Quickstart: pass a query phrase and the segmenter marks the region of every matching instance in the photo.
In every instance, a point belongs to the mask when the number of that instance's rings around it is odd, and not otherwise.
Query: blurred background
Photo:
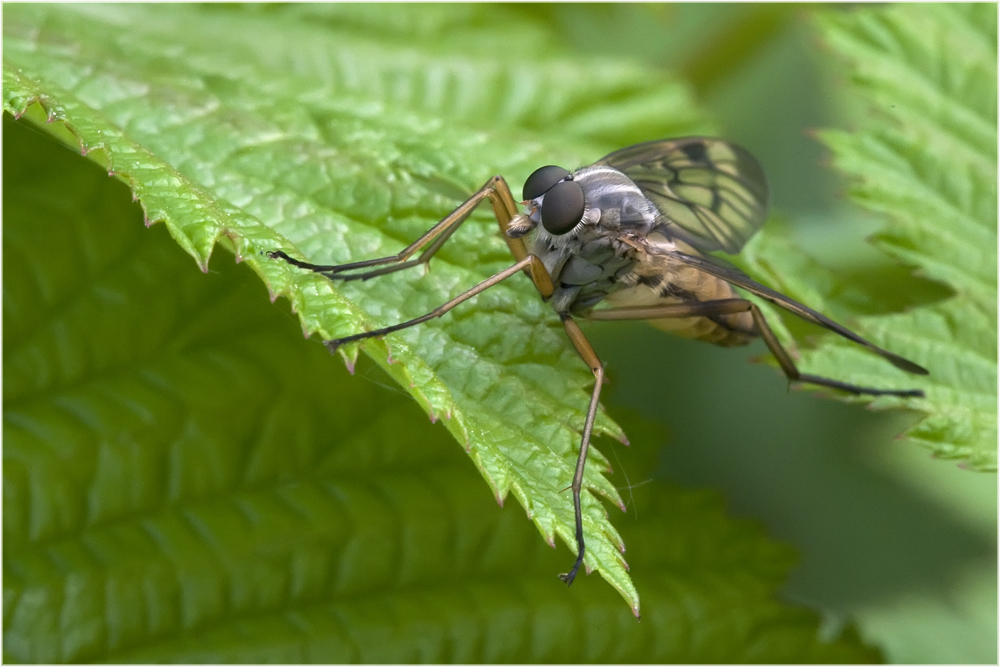
[[[899,412],[878,413],[792,389],[776,369],[746,361],[767,352],[762,344],[733,350],[677,339],[640,323],[599,323],[585,330],[607,365],[611,382],[602,399],[613,416],[632,409],[665,426],[668,435],[656,473],[684,485],[723,488],[734,514],[764,521],[772,535],[795,545],[802,558],[784,592],[788,598],[824,609],[831,631],[853,616],[865,638],[879,644],[892,662],[997,662],[997,591],[996,566],[997,504],[996,476],[960,470],[955,462],[932,460],[924,450],[895,437],[919,417]],[[826,152],[810,131],[830,127],[849,129],[864,109],[851,108],[846,86],[810,17],[817,11],[847,11],[845,7],[789,4],[699,3],[672,5],[521,5],[523,12],[543,12],[569,46],[581,53],[627,55],[661,67],[689,82],[701,106],[715,118],[720,134],[747,147],[763,163],[771,184],[773,213],[787,221],[800,248],[842,274],[864,276],[858,289],[897,295],[901,305],[942,298],[948,292],[916,278],[864,242],[882,224],[843,197],[846,183],[826,166]],[[630,452],[616,444],[604,443],[602,451],[624,463]]]

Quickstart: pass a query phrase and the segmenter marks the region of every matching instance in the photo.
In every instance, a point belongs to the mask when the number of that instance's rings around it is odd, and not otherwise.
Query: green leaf
[[[759,525],[727,518],[718,495],[656,482],[629,487],[630,511],[623,528],[646,611],[639,624],[610,588],[582,578],[569,590],[553,576],[568,554],[545,547],[518,511],[499,509],[462,451],[369,361],[360,359],[353,379],[321,346],[303,344],[296,321],[268,303],[255,275],[222,252],[203,276],[158,224],[147,231],[126,187],[31,129],[4,117],[4,657],[7,662],[232,662],[331,663],[358,662],[716,662],[873,662],[880,655],[862,645],[853,629],[820,637],[818,615],[777,601],[776,592],[793,560],[789,549],[766,540]],[[646,476],[664,436],[629,415],[636,446],[623,453],[623,471]]]
[[[834,166],[857,179],[850,193],[855,202],[888,218],[890,224],[874,238],[879,249],[916,267],[922,275],[948,285],[955,296],[934,305],[890,316],[864,319],[860,328],[875,342],[926,365],[931,374],[919,384],[927,394],[926,400],[909,403],[928,415],[906,433],[909,438],[930,448],[936,456],[960,459],[976,470],[996,470],[997,308],[997,66],[996,5],[987,4],[927,4],[824,14],[821,24],[826,41],[845,59],[856,99],[871,111],[857,132],[827,130],[820,135],[834,153]],[[873,362],[861,369],[863,352],[833,341],[805,358],[821,374],[844,368],[858,369],[847,380],[864,384],[881,374]]]
[[[150,221],[163,221],[176,241],[206,269],[214,245],[221,241],[262,275],[273,296],[288,296],[306,333],[331,338],[419,316],[513,262],[486,211],[464,227],[436,258],[429,275],[398,274],[360,285],[339,285],[260,255],[275,248],[325,264],[395,254],[496,172],[506,175],[516,187],[531,170],[544,162],[581,163],[633,139],[636,132],[687,133],[702,129],[684,87],[656,72],[627,62],[581,60],[530,48],[499,60],[489,48],[519,26],[475,29],[456,43],[483,42],[480,51],[418,48],[404,40],[359,36],[338,8],[236,11],[215,7],[94,6],[69,9],[38,5],[12,10],[5,19],[4,108],[21,115],[37,100],[47,117],[64,121],[85,151],[128,183]],[[568,344],[550,308],[540,302],[527,280],[518,276],[443,319],[362,346],[435,419],[441,418],[469,454],[500,501],[512,492],[550,544],[558,534],[575,551],[570,484],[592,377]],[[638,595],[626,572],[621,540],[593,492],[621,505],[617,492],[602,473],[608,461],[595,449],[586,473],[584,506],[588,569],[597,569],[638,612]],[[601,413],[595,431],[624,440],[621,429]]]

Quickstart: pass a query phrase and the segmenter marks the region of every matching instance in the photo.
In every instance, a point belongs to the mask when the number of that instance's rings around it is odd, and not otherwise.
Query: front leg
[[[338,265],[321,265],[298,260],[279,250],[270,251],[265,254],[272,259],[281,259],[296,267],[319,273],[333,280],[365,280],[422,264],[426,264],[460,226],[467,220],[478,205],[485,199],[489,199],[503,237],[516,260],[522,260],[528,253],[522,239],[509,237],[507,233],[515,221],[519,222],[524,216],[518,212],[517,205],[503,177],[494,176],[469,198],[415,241],[395,255]],[[529,267],[532,272],[532,279],[541,291],[544,286],[546,276],[542,276],[535,268]],[[359,273],[350,272],[373,267],[382,267]],[[426,246],[421,255],[415,259],[410,258]]]

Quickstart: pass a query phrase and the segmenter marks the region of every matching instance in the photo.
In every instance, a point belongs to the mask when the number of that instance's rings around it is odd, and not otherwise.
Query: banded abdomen
[[[672,262],[668,270],[649,264],[639,263],[628,281],[632,285],[608,294],[606,301],[610,307],[628,307],[667,304],[703,302],[723,299],[742,298],[729,283],[689,266]],[[703,316],[649,320],[656,327],[683,337],[695,339],[726,347],[745,345],[757,336],[752,317],[749,312],[737,313],[707,317]]]

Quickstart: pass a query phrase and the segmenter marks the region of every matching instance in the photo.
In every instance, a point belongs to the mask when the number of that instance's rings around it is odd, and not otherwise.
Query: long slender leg
[[[782,346],[766,321],[763,314],[757,306],[751,303],[750,311],[757,327],[765,343],[775,357],[790,381],[796,381],[834,388],[860,395],[887,395],[905,397],[925,397],[923,390],[886,390],[859,386],[815,375],[799,373],[790,356]]]
[[[873,344],[852,331],[812,309],[754,280],[734,267],[725,267],[710,261],[707,257],[689,255],[685,253],[671,251],[670,256],[702,271],[748,291],[804,319],[836,333],[880,355],[898,368],[912,374],[927,375],[928,370],[911,361]]]
[[[713,301],[605,309],[592,311],[587,318],[598,320],[615,320],[677,318],[722,315],[749,311],[753,318],[756,328],[789,381],[802,382],[839,389],[855,394],[876,395],[889,395],[905,397],[924,397],[923,390],[886,390],[859,386],[819,376],[800,373],[791,357],[777,339],[759,308],[747,299],[725,299]]]
[[[331,277],[342,272],[383,265],[404,262],[419,250],[444,232],[446,239],[467,219],[482,200],[490,196],[494,188],[492,179],[447,216],[422,235],[415,241],[395,255],[339,265],[321,265],[305,262],[292,258],[281,250],[266,253],[269,257],[282,259],[297,267],[325,274]],[[422,254],[421,260],[426,262],[434,252]],[[437,251],[441,244],[435,244],[427,250]]]
[[[438,236],[421,254],[419,258],[406,260],[380,268],[360,273],[354,273],[324,272],[325,277],[346,281],[357,280],[367,280],[375,277],[392,273],[422,264],[428,265],[431,258],[471,214],[471,209],[465,216],[455,221]]]
[[[575,321],[568,315],[562,315],[565,330],[580,355],[595,375],[595,384],[585,421],[584,430],[572,483],[575,518],[576,539],[578,547],[577,557],[570,571],[559,576],[567,585],[571,585],[583,562],[585,553],[581,503],[581,492],[586,460],[604,377],[603,366],[592,347]]]
[[[373,337],[378,337],[413,326],[443,315],[456,306],[491,287],[525,269],[532,269],[533,265],[541,266],[541,271],[545,270],[539,258],[533,255],[528,255],[513,265],[482,282],[424,315],[398,324],[337,339],[328,340],[323,342],[332,353],[343,344]]]
[[[427,264],[431,258],[484,199],[489,199],[502,236],[516,260],[520,261],[529,254],[522,238],[510,238],[507,233],[515,219],[524,216],[518,213],[517,205],[505,180],[500,176],[494,176],[466,201],[415,241],[396,255],[340,265],[318,265],[295,259],[280,250],[266,253],[272,259],[282,259],[297,267],[321,273],[331,279],[352,280],[365,280],[422,264]],[[547,271],[540,262],[533,262],[526,267],[532,281],[542,296],[546,298],[552,294],[554,287]],[[340,275],[344,272],[367,268],[374,266],[382,266],[382,268],[357,274]],[[431,241],[431,245],[415,260],[408,259]]]
[[[640,320],[678,318],[732,314],[748,311],[753,304],[746,299],[735,298],[700,302],[675,303],[658,305],[599,309],[592,311],[585,317],[589,320],[596,320],[615,321],[639,319]]]

